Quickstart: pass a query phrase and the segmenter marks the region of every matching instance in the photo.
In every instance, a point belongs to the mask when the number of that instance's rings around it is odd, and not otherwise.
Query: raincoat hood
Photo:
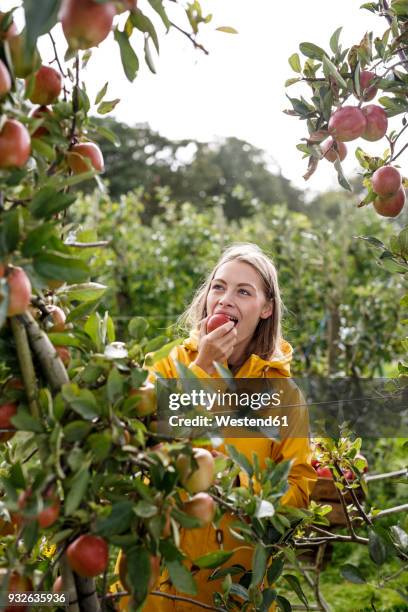
[[[289,342],[281,338],[279,350],[270,360],[265,360],[253,353],[242,366],[239,371],[240,377],[262,377],[270,370],[275,370],[277,374],[283,377],[289,377],[291,374],[290,369],[293,353],[293,349]],[[196,353],[198,349],[198,340],[199,336],[198,331],[192,331],[189,337],[183,341],[182,346],[188,351],[192,353]],[[192,360],[195,358],[192,355]]]

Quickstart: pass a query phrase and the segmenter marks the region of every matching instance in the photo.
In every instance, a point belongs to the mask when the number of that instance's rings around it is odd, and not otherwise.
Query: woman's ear
[[[272,315],[273,311],[273,303],[271,302],[267,302],[264,307],[261,313],[260,318],[265,319],[269,318]]]

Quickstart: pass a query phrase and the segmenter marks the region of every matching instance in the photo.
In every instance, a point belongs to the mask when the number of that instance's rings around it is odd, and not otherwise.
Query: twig
[[[72,98],[72,111],[73,115],[70,133],[70,147],[72,147],[75,142],[76,123],[77,119],[77,113],[79,109],[79,56],[77,52],[75,60],[75,84],[73,89]]]
[[[48,33],[48,34],[52,43],[53,48],[54,52],[54,60],[57,64],[60,72],[63,78],[66,79],[67,77],[63,70],[62,65],[59,58],[56,46],[55,40],[51,32]],[[67,93],[68,93],[64,82],[63,89],[63,96],[65,103],[67,100]]]
[[[96,242],[83,243],[81,242],[65,242],[64,244],[69,247],[80,248],[86,248],[103,247],[111,245],[111,241],[98,241]]]
[[[209,51],[202,46],[201,44],[197,43],[193,36],[188,32],[183,29],[173,22],[170,22],[171,26],[172,26],[187,37],[190,40],[194,47],[202,51],[207,55],[209,55]]]
[[[408,61],[404,51],[400,48],[397,53],[401,60],[404,67],[407,72],[408,70]],[[382,0],[383,7],[385,11],[389,11],[389,8],[387,0]],[[392,19],[390,15],[386,13],[385,12],[385,17],[390,26],[392,25]]]
[[[64,592],[67,592],[69,599],[68,612],[80,612],[77,596],[77,592],[73,573],[68,562],[66,555],[64,554],[60,560],[60,569],[61,573]]]
[[[177,601],[185,602],[205,609],[214,610],[220,612],[226,612],[226,608],[216,607],[211,606],[207,604],[200,602],[190,598],[174,595],[160,591],[152,591],[148,594],[163,597]],[[116,593],[109,593],[102,596],[100,598],[105,600],[119,598],[132,595],[126,591],[121,591]]]
[[[408,510],[408,504],[404,504],[402,505],[383,510],[378,513],[374,515],[369,514],[368,518],[371,520],[376,520],[385,516],[400,512],[407,512]]]
[[[17,353],[21,372],[28,401],[32,416],[39,420],[41,416],[39,406],[37,401],[38,395],[38,390],[36,376],[30,350],[26,330],[22,322],[16,317],[11,317],[11,325],[16,345]]]

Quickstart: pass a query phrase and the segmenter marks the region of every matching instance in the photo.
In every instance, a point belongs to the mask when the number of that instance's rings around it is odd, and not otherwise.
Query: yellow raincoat
[[[224,444],[232,444],[252,461],[252,452],[257,452],[261,468],[265,466],[265,458],[270,458],[276,462],[292,459],[292,465],[288,480],[290,486],[280,502],[297,507],[307,507],[309,500],[309,495],[317,478],[315,471],[311,466],[311,451],[308,437],[288,437],[278,441],[268,438],[224,438]],[[290,363],[292,359],[292,346],[282,339],[280,348],[281,356],[268,362],[253,353],[236,374],[234,378],[290,378]],[[168,357],[156,363],[152,368],[150,380],[154,379],[155,372],[166,378],[177,378],[178,374],[175,364],[175,360],[182,363],[194,372],[200,378],[210,378],[209,374],[193,363],[197,357],[198,337],[194,332],[189,339],[174,348]],[[210,525],[199,529],[182,530],[180,546],[190,561],[220,548],[214,528]],[[196,612],[200,609],[194,605],[154,595],[149,595],[143,608],[144,612]],[[222,580],[207,582],[207,578],[213,570],[200,570],[195,577],[198,588],[198,595],[192,598],[208,604],[213,604],[212,594],[217,591],[221,591]],[[234,538],[227,527],[232,520],[231,515],[225,514],[221,522],[222,537],[224,550],[232,549],[247,544]],[[250,569],[253,551],[247,547],[235,552],[228,564],[240,564]],[[173,587],[167,583],[168,575],[162,575],[153,589],[186,597],[181,593],[177,593]],[[297,403],[303,406],[302,417],[307,419],[307,410],[304,406],[303,399],[297,387],[293,386],[295,396],[290,403]],[[121,599],[117,607],[121,610],[128,610],[128,597]],[[246,486],[248,476],[244,473],[240,473],[241,485]],[[110,588],[116,592],[124,589],[118,581]],[[222,446],[216,450],[226,453],[226,449]],[[119,559],[115,570],[118,572]],[[213,378],[219,377],[214,373]],[[240,576],[232,578],[238,580]]]

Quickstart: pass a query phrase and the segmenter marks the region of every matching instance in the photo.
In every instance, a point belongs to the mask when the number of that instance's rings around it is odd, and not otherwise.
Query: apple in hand
[[[208,334],[222,325],[223,325],[231,320],[230,319],[227,315],[223,314],[219,313],[221,314],[216,314],[211,316],[208,320],[206,325],[207,333]]]

